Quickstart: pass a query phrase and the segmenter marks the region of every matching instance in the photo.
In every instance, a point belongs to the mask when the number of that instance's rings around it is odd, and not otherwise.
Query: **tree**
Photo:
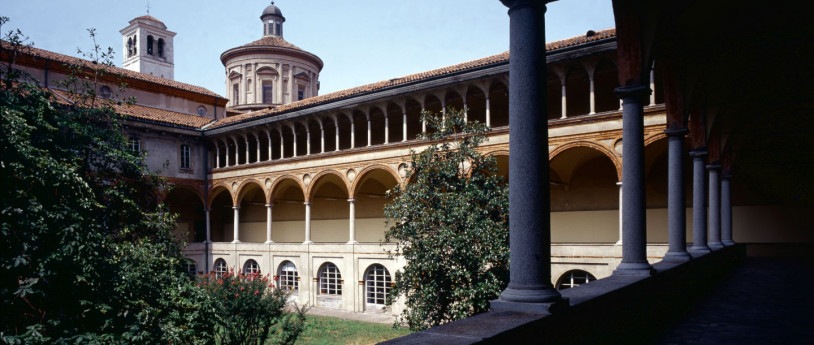
[[[387,196],[392,199],[384,208],[389,227],[385,234],[385,241],[396,241],[398,246],[389,254],[404,256],[407,265],[395,275],[395,282],[387,302],[392,304],[397,297],[404,297],[406,308],[399,317],[399,322],[406,323],[413,332],[489,310],[489,300],[496,299],[508,282],[509,245],[508,240],[508,187],[499,174],[495,157],[480,154],[477,147],[486,140],[487,127],[477,122],[466,122],[462,111],[448,109],[444,116],[424,112],[421,118],[427,122],[429,132],[422,137],[431,143],[424,151],[411,153],[411,166],[406,175],[410,181],[404,188],[397,186]]]
[[[18,31],[7,34],[0,53],[2,57],[0,105],[0,235],[0,300],[0,340],[4,343],[143,343],[211,343],[213,336],[210,323],[218,318],[209,296],[184,274],[185,259],[171,234],[175,219],[155,197],[166,187],[161,179],[145,169],[140,156],[129,149],[121,130],[122,117],[109,104],[97,99],[85,83],[96,81],[111,61],[94,61],[97,68],[75,67],[76,73],[64,87],[76,92],[69,95],[71,102],[61,100],[13,67],[14,58],[26,49],[23,36]],[[9,19],[1,18],[0,28]]]

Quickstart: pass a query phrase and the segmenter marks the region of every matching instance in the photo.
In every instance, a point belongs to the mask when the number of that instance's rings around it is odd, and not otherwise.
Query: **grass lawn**
[[[298,338],[296,344],[300,345],[334,345],[351,344],[355,345],[370,344],[374,344],[386,340],[402,336],[408,334],[409,330],[406,328],[393,329],[392,325],[346,320],[328,317],[314,316],[308,315],[306,321],[306,329]]]

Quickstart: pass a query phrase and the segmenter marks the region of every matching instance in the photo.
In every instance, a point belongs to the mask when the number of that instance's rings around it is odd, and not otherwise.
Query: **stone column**
[[[708,195],[709,200],[708,204],[709,220],[709,226],[708,245],[711,250],[718,250],[723,248],[724,246],[721,240],[721,209],[720,186],[720,176],[721,164],[711,164],[707,165],[709,182],[708,186],[709,190]]]
[[[651,93],[650,98],[650,104],[648,105],[652,106],[656,104],[655,89],[654,71],[654,67],[650,69],[650,87],[653,92]]]
[[[406,102],[405,105],[403,115],[403,129],[402,127],[403,137],[402,142],[403,142],[407,141],[408,131],[408,124],[406,106]]]
[[[689,131],[684,128],[679,129],[669,129],[664,131],[668,138],[668,234],[669,248],[663,259],[665,261],[687,261],[692,258],[686,249],[686,210],[685,205],[686,201],[684,181],[684,155],[683,151],[684,143],[684,137]]]
[[[371,124],[370,115],[367,115],[367,146],[371,146],[372,140],[372,131]]]
[[[293,125],[291,127],[293,138],[293,150],[292,157],[297,157],[297,140],[296,127],[297,126]]]
[[[485,100],[485,107],[486,111],[485,112],[485,116],[486,126],[491,127],[490,105],[490,100],[487,93]]]
[[[616,88],[614,92],[623,102],[623,176],[622,181],[625,189],[623,199],[623,237],[622,260],[613,274],[618,275],[652,275],[653,269],[646,258],[646,218],[645,195],[645,176],[643,102],[645,98],[651,91],[647,85],[633,84]]]
[[[550,199],[546,103],[545,27],[544,23],[545,1],[521,0],[500,0],[509,8],[510,26],[510,60],[509,101],[510,131],[510,186],[510,254],[511,266],[509,283],[498,299],[491,302],[491,310],[496,311],[509,310],[534,313],[551,312],[568,305],[551,283],[551,258]]]
[[[259,135],[256,134],[256,161],[254,162],[260,162],[260,158],[261,154],[260,144]]]
[[[207,243],[211,243],[211,232],[210,209],[204,209],[205,214],[206,236],[205,242]]]
[[[266,231],[267,239],[265,243],[268,244],[274,243],[272,239],[272,211],[273,203],[265,204],[266,208],[267,206],[267,218]]]
[[[722,243],[726,246],[730,246],[734,245],[732,229],[732,212],[731,191],[730,187],[731,181],[731,175],[725,172],[722,177],[721,188],[721,235]]]
[[[356,235],[355,212],[355,199],[348,199],[349,205],[349,240],[346,244],[353,244],[358,243],[356,240]]]
[[[305,240],[302,244],[309,244],[313,243],[311,240],[311,202],[307,201],[305,203],[304,201],[305,209]]]
[[[567,107],[566,90],[566,80],[567,76],[564,76],[561,85],[561,118],[563,119],[567,117],[566,114]]]
[[[240,207],[238,206],[234,206],[233,209],[233,239],[232,243],[240,243],[239,238],[239,211]]]
[[[388,144],[389,142],[389,119],[387,114],[385,112],[384,117],[384,144]]]
[[[422,134],[426,133],[426,121],[422,118],[421,120],[422,130]],[[421,108],[422,106],[421,111],[422,116],[423,116],[425,110],[424,103],[423,105],[422,103]],[[425,100],[426,102],[426,99]]]
[[[690,152],[690,156],[693,157],[693,244],[688,251],[695,257],[709,253],[710,249],[707,245],[707,221],[705,176],[705,161],[707,154],[706,149],[698,149]]]
[[[268,161],[271,161],[272,159],[273,154],[272,153],[272,145],[273,147],[272,140],[272,131],[268,130],[268,128],[265,129],[268,139]]]
[[[595,114],[595,88],[594,75],[592,72],[589,76],[590,89],[589,106],[590,109],[589,114],[591,115]]]
[[[339,151],[340,149],[340,133],[338,125],[338,121],[336,118],[334,122],[335,124],[335,151]]]
[[[244,137],[245,145],[246,146],[245,155],[246,155],[244,164],[249,164],[250,162],[250,147],[248,139],[248,135],[247,133]]]
[[[230,152],[228,142],[228,140],[226,140],[225,143],[225,152],[226,150],[225,159],[225,167],[229,167],[229,160]]]
[[[350,131],[351,137],[350,147],[351,149],[355,148],[355,126],[353,118],[353,115],[351,115],[350,118]]]
[[[616,184],[619,188],[619,224],[618,229],[619,227],[619,233],[618,240],[615,245],[622,245],[623,243],[623,203],[623,183],[621,182],[617,182]]]
[[[306,131],[306,155],[310,155],[311,153],[311,141],[310,126],[305,125]]]
[[[215,168],[220,168],[220,153],[219,146],[216,141],[215,144],[216,151],[215,162]]]
[[[285,127],[281,127],[279,128],[280,140],[280,159],[283,159],[284,157],[284,141],[283,128]]]
[[[323,123],[320,123],[320,153],[324,153],[325,151],[325,132]]]

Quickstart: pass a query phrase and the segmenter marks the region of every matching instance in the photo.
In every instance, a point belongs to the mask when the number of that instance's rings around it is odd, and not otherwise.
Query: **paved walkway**
[[[667,330],[657,344],[814,344],[814,261],[810,260],[782,258],[747,258],[744,264],[735,269],[730,278],[723,282],[693,308],[686,317],[671,329]]]
[[[306,313],[308,315],[322,316],[338,318],[348,320],[360,321],[364,322],[386,324],[392,325],[396,318],[389,313],[355,313],[336,309],[317,307],[310,307]]]

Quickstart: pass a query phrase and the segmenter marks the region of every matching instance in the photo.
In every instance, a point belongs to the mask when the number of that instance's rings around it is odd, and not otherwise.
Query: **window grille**
[[[289,261],[285,261],[280,267],[278,274],[278,280],[279,288],[285,290],[294,291],[298,291],[298,272],[296,267],[293,263]]]
[[[337,267],[337,266],[332,263],[326,263],[321,266],[319,277],[319,293],[325,295],[342,295],[341,276],[340,272]]]
[[[392,282],[391,277],[387,269],[383,266],[379,264],[373,264],[368,270],[365,279],[366,300],[368,304],[384,305],[386,302],[386,298],[390,290]]]

